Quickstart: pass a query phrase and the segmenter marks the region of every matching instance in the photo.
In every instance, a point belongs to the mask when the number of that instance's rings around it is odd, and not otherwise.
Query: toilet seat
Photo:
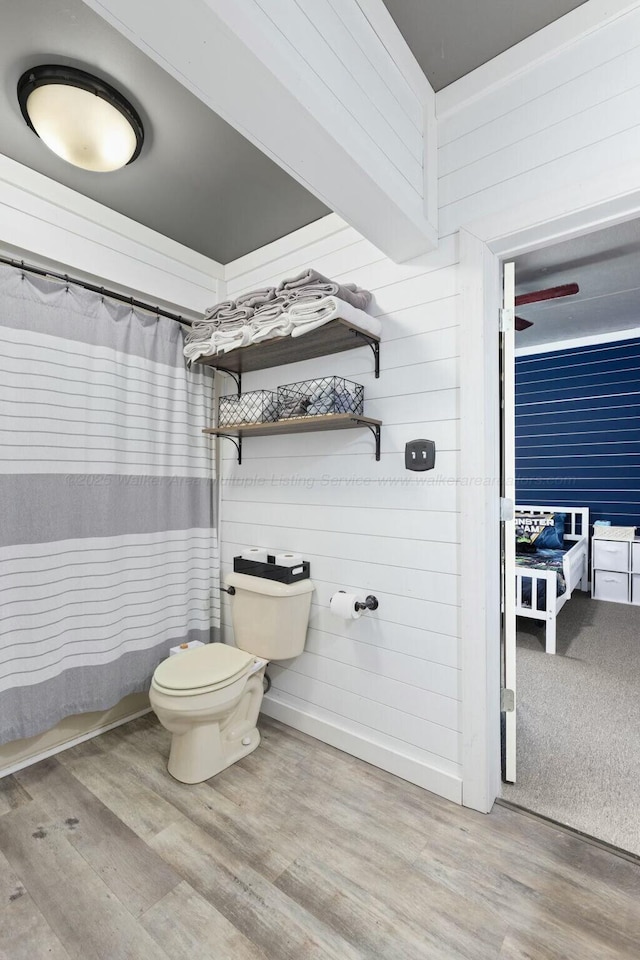
[[[153,676],[152,685],[160,691],[176,696],[182,696],[208,693],[228,686],[248,672],[256,659],[252,654],[223,643],[212,643],[171,657],[159,664]]]

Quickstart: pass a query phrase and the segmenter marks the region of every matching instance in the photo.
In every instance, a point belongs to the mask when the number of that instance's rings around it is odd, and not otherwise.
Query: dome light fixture
[[[66,161],[85,170],[104,172],[117,170],[134,161],[140,153],[144,139],[144,130],[139,116],[130,103],[110,84],[80,69],[58,65],[41,65],[27,70],[20,78],[17,89],[19,104],[26,123],[51,150]]]

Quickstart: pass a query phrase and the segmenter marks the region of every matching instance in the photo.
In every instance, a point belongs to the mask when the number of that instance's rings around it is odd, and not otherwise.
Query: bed
[[[561,549],[537,549],[529,553],[516,553],[516,595],[515,614],[519,616],[545,621],[546,626],[545,649],[548,654],[556,654],[556,616],[572,595],[574,589],[588,590],[588,562],[589,508],[583,507],[517,505],[515,509],[516,519],[522,515],[540,517],[551,514],[565,514],[564,533]]]

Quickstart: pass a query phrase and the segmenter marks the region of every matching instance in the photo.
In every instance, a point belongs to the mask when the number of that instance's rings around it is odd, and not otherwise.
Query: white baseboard
[[[462,804],[462,780],[454,775],[446,773],[413,758],[400,754],[341,728],[324,719],[299,710],[276,699],[272,695],[264,697],[262,704],[262,713],[349,754],[458,804]]]
[[[107,724],[92,729],[87,732],[77,736],[37,753],[22,759],[18,762],[0,769],[0,779],[66,750],[78,744],[88,740],[146,714],[151,712],[151,706],[128,715]]]

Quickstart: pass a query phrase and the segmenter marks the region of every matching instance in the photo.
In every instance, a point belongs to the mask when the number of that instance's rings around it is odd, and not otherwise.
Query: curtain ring
[[[69,278],[67,274],[65,274],[64,277],[66,285],[66,289],[65,287],[67,294],[69,291]]]
[[[100,289],[101,298],[101,302],[104,303],[104,289],[103,285]]]
[[[25,279],[24,264],[24,260],[21,260],[21,279],[23,280]]]

